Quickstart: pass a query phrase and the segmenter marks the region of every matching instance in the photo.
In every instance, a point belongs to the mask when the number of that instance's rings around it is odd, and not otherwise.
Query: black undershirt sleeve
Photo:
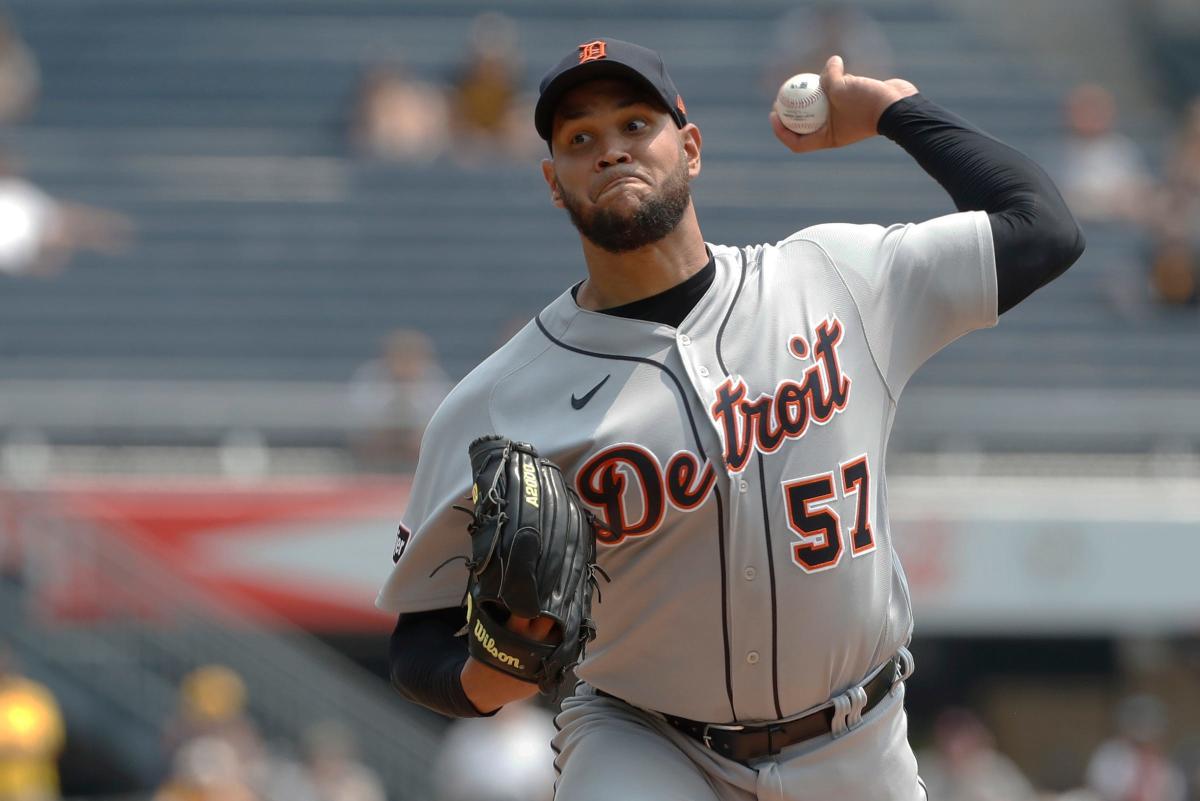
[[[456,607],[401,615],[389,642],[389,663],[391,684],[406,699],[449,717],[488,717],[477,710],[466,695],[461,682],[461,671],[468,657],[468,651],[465,639],[454,635],[463,627],[465,616],[462,607]]]
[[[993,236],[997,274],[999,312],[1004,313],[1039,288],[1060,275],[1081,256],[1085,246],[1083,234],[1053,182],[1037,164],[1013,148],[980,131],[966,121],[918,94],[895,102],[885,110],[878,123],[878,132],[900,145],[948,192],[959,211],[978,210],[987,211]]]

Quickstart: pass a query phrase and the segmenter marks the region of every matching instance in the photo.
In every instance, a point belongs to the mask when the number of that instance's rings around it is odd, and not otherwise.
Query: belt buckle
[[[724,724],[713,724],[705,723],[702,734],[702,740],[705,746],[711,750],[713,749],[711,739],[710,730],[733,731],[742,731],[746,728],[744,725]]]

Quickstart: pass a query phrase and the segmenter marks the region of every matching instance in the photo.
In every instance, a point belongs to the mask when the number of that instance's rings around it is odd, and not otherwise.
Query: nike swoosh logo
[[[610,378],[612,374],[608,374],[600,382],[581,398],[577,398],[573,393],[571,396],[571,404],[573,408],[577,410],[582,409]]]

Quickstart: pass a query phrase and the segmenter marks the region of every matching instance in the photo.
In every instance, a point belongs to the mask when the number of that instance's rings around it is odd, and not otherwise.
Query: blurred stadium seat
[[[461,376],[494,347],[498,330],[515,312],[530,315],[577,277],[579,257],[573,234],[549,205],[535,164],[390,166],[350,159],[344,136],[357,79],[370,61],[395,57],[423,76],[448,76],[463,49],[467,17],[489,5],[470,1],[436,5],[311,0],[300,7],[275,0],[181,2],[149,11],[145,3],[16,0],[11,10],[43,66],[45,92],[33,120],[6,136],[32,178],[55,193],[116,208],[137,220],[139,244],[124,258],[93,256],[53,282],[7,281],[0,296],[0,382],[23,380],[13,387],[13,424],[36,427],[39,409],[54,437],[111,439],[129,435],[120,410],[134,408],[151,420],[190,396],[229,412],[215,426],[265,426],[271,439],[289,437],[259,400],[279,394],[278,382],[296,382],[300,437],[322,442],[321,421],[340,421],[340,396],[326,388],[344,381],[389,329],[402,325],[429,331],[451,375]],[[635,16],[597,20],[583,9],[513,4],[530,87],[561,46],[596,28],[650,42],[663,51],[705,135],[706,169],[695,190],[712,241],[774,241],[805,225],[831,220],[882,222],[916,220],[951,210],[943,193],[899,150],[881,141],[796,162],[780,151],[760,117],[764,101],[757,83],[764,32],[787,4],[774,0],[698,8],[663,1],[620,5]],[[943,387],[971,388],[1020,408],[1031,389],[1067,390],[1063,403],[1041,408],[1057,421],[1061,447],[1096,447],[1088,431],[1070,427],[1073,402],[1132,387],[1181,393],[1192,404],[1200,387],[1200,343],[1195,315],[1144,314],[1132,320],[1108,296],[1111,274],[1138,270],[1138,240],[1127,231],[1091,230],[1085,261],[994,331],[971,336],[937,357],[912,387],[924,399]],[[1059,129],[1059,88],[1039,78],[1023,58],[981,38],[969,25],[930,1],[880,0],[867,5],[886,27],[900,71],[937,99],[1025,151],[1051,154]],[[1164,430],[1150,417],[1136,446],[1174,434],[1199,439],[1200,431]],[[83,380],[69,395],[89,398],[90,415],[65,401],[53,382]],[[919,428],[922,401],[905,410]],[[210,392],[185,380],[224,382]],[[1162,136],[1152,128],[1136,131],[1145,142]]]

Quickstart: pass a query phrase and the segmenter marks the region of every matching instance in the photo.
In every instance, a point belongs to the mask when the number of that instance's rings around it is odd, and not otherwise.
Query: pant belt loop
[[[851,708],[851,700],[848,692],[836,696],[832,699],[833,707],[833,716],[831,726],[831,734],[834,739],[838,738],[848,731],[847,720],[847,716]]]
[[[784,728],[782,724],[769,724],[767,728],[768,750],[768,754],[773,756],[779,754],[783,747],[781,735]]]
[[[868,700],[867,694],[865,688],[861,686],[856,686],[851,688],[847,691],[847,695],[850,696],[851,705],[846,717],[846,726],[848,730],[856,727],[860,725],[862,721],[862,714]]]
[[[888,694],[895,696],[899,692],[904,682],[915,672],[915,659],[909,650],[905,647],[901,646],[896,654],[898,663],[897,670],[898,674]]]

